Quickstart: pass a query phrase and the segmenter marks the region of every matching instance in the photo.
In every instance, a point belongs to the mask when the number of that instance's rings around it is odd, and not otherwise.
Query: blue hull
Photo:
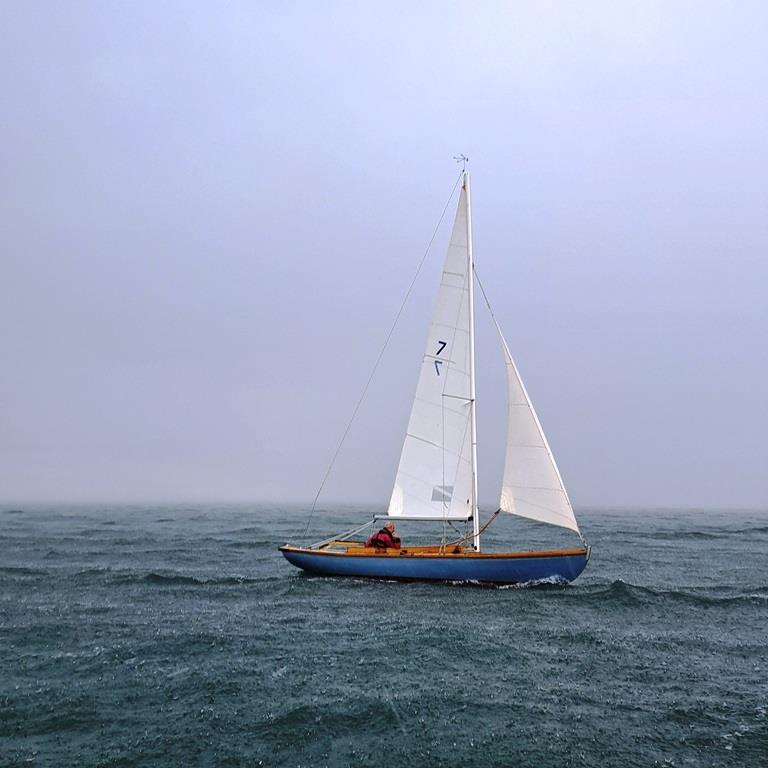
[[[415,581],[469,582],[495,584],[516,584],[532,582],[569,582],[578,577],[585,567],[589,558],[588,550],[570,550],[561,552],[445,555],[388,555],[384,554],[356,555],[302,549],[286,546],[279,548],[289,563],[308,572],[321,575]]]

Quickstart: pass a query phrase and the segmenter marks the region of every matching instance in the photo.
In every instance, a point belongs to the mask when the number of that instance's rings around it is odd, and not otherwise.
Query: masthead
[[[462,163],[462,171],[465,172],[467,163],[469,162],[469,158],[463,154],[459,154],[453,158],[457,163]]]

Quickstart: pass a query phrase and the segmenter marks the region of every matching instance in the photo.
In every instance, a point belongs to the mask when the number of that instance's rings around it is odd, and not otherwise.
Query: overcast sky
[[[312,500],[457,176],[453,154],[470,156],[477,268],[543,423],[575,506],[768,506],[768,4],[761,2],[611,2],[347,3],[36,2],[4,0],[0,16],[0,500]],[[453,211],[453,203],[323,498],[388,504]],[[503,369],[486,313],[478,308],[478,401],[481,503],[495,505],[503,459]]]

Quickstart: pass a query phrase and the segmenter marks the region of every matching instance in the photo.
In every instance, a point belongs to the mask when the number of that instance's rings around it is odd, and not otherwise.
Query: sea
[[[278,545],[326,536],[366,521],[377,510],[353,506],[315,511],[307,532],[308,510],[296,505],[0,506],[0,766],[454,766],[458,768],[599,766],[768,767],[768,511],[664,510],[576,510],[593,552],[586,570],[574,583],[498,588],[451,584],[403,583],[311,577],[290,566],[277,551]],[[490,528],[487,547],[502,545],[502,533]]]

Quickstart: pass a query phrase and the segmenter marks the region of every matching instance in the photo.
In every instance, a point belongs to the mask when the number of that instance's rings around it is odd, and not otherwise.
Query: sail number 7
[[[443,352],[447,345],[447,342],[439,340],[438,341],[439,346],[435,355],[438,356]],[[443,364],[443,360],[439,360],[435,359],[434,363],[437,375],[440,376],[440,369]]]

